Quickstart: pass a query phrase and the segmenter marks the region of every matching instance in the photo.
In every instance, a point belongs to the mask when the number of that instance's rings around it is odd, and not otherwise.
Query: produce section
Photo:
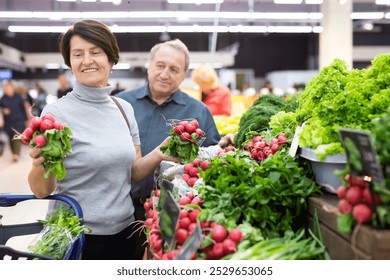
[[[214,156],[205,158],[198,157],[186,163],[176,165],[160,173],[162,180],[169,181],[172,187],[170,192],[179,210],[178,222],[173,230],[175,237],[173,243],[167,244],[161,234],[159,210],[150,210],[153,205],[149,202],[144,206],[148,211],[148,218],[145,225],[149,246],[149,259],[182,259],[189,246],[185,241],[192,242],[195,235],[198,241],[197,247],[191,247],[190,259],[389,259],[388,251],[380,249],[378,244],[388,249],[387,239],[389,226],[388,195],[388,154],[385,135],[389,130],[389,97],[388,90],[389,82],[385,73],[390,61],[390,55],[381,55],[373,60],[372,68],[348,71],[343,61],[336,60],[311,81],[303,92],[287,99],[270,95],[260,96],[240,118],[234,146],[222,148]],[[341,128],[355,129],[358,136],[362,130],[372,140],[378,150],[378,162],[383,168],[383,181],[370,174],[351,175],[351,162],[359,162],[359,157],[345,156],[345,145],[349,145],[348,141],[340,137],[339,132]],[[315,166],[308,156],[308,149],[320,164],[328,158],[331,164],[325,175],[323,167],[314,173]],[[328,188],[320,182],[319,177],[325,178],[330,175],[339,180],[333,180]],[[231,231],[240,232],[241,238],[235,239],[230,237]],[[355,238],[362,235],[369,239],[361,244]],[[340,156],[344,159],[335,166],[331,160]],[[345,249],[346,254],[338,253],[337,245]],[[151,201],[158,199],[153,192]],[[359,151],[362,156],[369,151]],[[294,141],[298,143],[298,147],[293,146]],[[376,163],[374,153],[371,159]],[[341,242],[331,242],[333,238]]]

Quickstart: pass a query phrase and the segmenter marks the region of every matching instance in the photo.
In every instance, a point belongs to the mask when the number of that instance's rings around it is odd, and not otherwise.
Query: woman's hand
[[[156,149],[160,155],[161,156],[161,160],[172,161],[178,163],[179,161],[179,159],[175,157],[165,155],[160,149],[160,147],[167,145],[168,145],[169,142],[171,138],[171,136],[170,136],[165,139],[164,140]]]
[[[33,160],[33,164],[34,166],[38,166],[42,165],[45,160],[43,156],[41,156],[41,149],[37,146],[29,150],[29,155]]]

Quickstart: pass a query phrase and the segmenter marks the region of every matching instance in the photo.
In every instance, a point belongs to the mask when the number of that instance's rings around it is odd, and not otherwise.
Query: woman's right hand
[[[34,147],[29,151],[29,155],[33,160],[33,165],[35,166],[39,166],[43,164],[44,160],[45,160],[43,156],[41,156],[41,150],[38,146]]]

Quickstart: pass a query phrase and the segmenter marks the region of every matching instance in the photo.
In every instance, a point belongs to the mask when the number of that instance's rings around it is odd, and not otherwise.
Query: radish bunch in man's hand
[[[170,130],[171,139],[168,144],[160,148],[162,152],[168,156],[170,156],[178,158],[181,164],[190,163],[198,156],[199,148],[200,143],[205,134],[203,130],[199,128],[198,120],[194,119],[190,121],[183,120],[173,124]]]
[[[45,178],[48,178],[51,173],[59,180],[64,178],[67,173],[63,164],[63,158],[65,158],[67,153],[72,153],[72,148],[70,142],[70,138],[72,135],[70,128],[62,123],[58,122],[52,114],[46,114],[41,117],[33,117],[29,123],[27,128],[20,134],[15,137],[31,147],[39,147],[41,150],[41,154],[45,159],[42,167],[46,170],[45,174]]]

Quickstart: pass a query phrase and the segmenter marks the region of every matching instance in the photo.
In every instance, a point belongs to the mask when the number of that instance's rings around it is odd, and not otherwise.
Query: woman
[[[198,85],[202,93],[202,100],[209,108],[213,116],[214,115],[221,115],[230,116],[232,112],[232,106],[231,93],[229,87],[219,85],[219,80],[216,72],[209,64],[203,64],[198,67],[194,69],[191,75],[192,80]]]
[[[15,135],[22,132],[25,128],[25,124],[27,120],[27,114],[24,101],[20,94],[16,93],[14,83],[11,81],[6,81],[4,84],[4,95],[0,99],[0,109],[4,118],[4,129],[8,136],[11,150],[12,154],[12,159],[15,163],[19,160],[21,148],[21,142],[17,140],[14,140]]]
[[[141,157],[139,134],[131,105],[123,100],[118,100],[126,113],[130,128],[127,127],[124,117],[109,95],[113,88],[108,83],[109,75],[114,64],[119,61],[119,50],[116,39],[108,27],[99,21],[83,20],[78,22],[60,37],[60,50],[65,62],[70,68],[75,78],[75,84],[72,92],[53,103],[46,105],[42,114],[51,113],[60,121],[68,125],[72,131],[72,153],[64,159],[64,165],[67,170],[67,176],[58,183],[52,175],[49,179],[44,179],[44,171],[41,166],[44,160],[38,148],[31,149],[30,155],[33,159],[33,165],[28,178],[31,190],[39,198],[45,197],[53,192],[68,195],[76,199],[83,209],[85,225],[92,230],[91,234],[87,234],[85,247],[82,255],[82,259],[134,259],[136,228],[134,221],[134,209],[130,195],[131,180],[136,181],[143,178],[157,167],[162,160],[168,160],[160,150],[160,146],[168,143],[168,138],[158,147],[145,156]]]

